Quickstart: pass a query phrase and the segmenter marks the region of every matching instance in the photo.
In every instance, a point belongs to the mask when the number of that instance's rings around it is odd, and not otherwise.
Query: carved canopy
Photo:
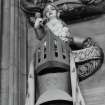
[[[52,2],[59,8],[60,12],[61,13],[60,18],[66,22],[68,24],[73,22],[82,21],[84,20],[93,18],[100,15],[101,14],[105,13],[105,0],[23,0],[21,7],[28,16],[34,16],[35,12],[37,11],[42,13],[44,8],[45,7],[47,3]]]

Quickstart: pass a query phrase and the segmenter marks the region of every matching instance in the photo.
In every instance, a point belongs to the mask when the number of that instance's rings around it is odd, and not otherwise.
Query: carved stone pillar
[[[27,45],[28,47],[27,42],[28,44],[27,37],[28,32],[27,27],[27,22],[26,17],[22,10],[20,8],[19,13],[19,26],[18,41],[18,49],[19,47],[18,54],[18,67],[19,73],[18,71],[19,76],[18,80],[17,78],[19,85],[19,92],[18,90],[19,94],[19,104],[17,105],[25,105],[25,100],[26,96],[25,98],[26,94],[26,80],[27,82],[26,78],[27,79],[26,75],[28,70],[28,49]]]
[[[1,0],[0,1],[0,75],[1,73],[1,56],[2,44],[2,11],[3,13],[2,9],[3,11],[3,6],[2,5],[3,1]],[[2,83],[1,79],[1,75],[0,78],[0,96],[1,98],[2,93],[1,88],[1,81]],[[1,100],[3,99],[0,98],[0,105],[1,105]]]
[[[26,68],[26,38],[27,34],[26,23],[26,19],[24,15],[20,9],[20,4],[19,0],[1,0],[0,3],[0,9],[1,7],[1,1],[3,2],[2,4],[3,8],[2,15],[3,18],[0,17],[0,23],[2,22],[4,24],[0,24],[0,25],[3,25],[0,27],[2,32],[0,32],[1,35],[0,36],[2,39],[0,43],[1,43],[1,52],[0,56],[1,60],[0,71],[0,101],[1,99],[0,105],[24,105],[25,93],[26,93],[25,89],[26,89]],[[0,14],[1,16],[1,12],[0,10]]]
[[[0,80],[1,81],[0,84],[1,98],[0,96],[1,100],[1,105],[7,105],[9,102],[9,98],[8,100],[9,94],[9,56],[10,52],[9,48],[10,46],[9,47],[10,43],[10,40],[9,42],[10,38],[9,39],[10,35],[10,30],[9,32],[10,24],[10,11],[9,0],[2,0],[3,4],[2,2],[2,10],[3,8],[2,13],[2,17],[3,17],[1,21],[2,22],[1,31],[2,31],[0,37],[1,35],[2,40],[1,45],[1,57],[0,55],[1,59],[1,63],[0,61],[1,65],[0,76],[1,77]]]

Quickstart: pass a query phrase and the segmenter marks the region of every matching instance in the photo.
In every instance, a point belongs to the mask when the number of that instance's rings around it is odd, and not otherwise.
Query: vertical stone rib
[[[2,4],[3,9],[2,13],[4,14],[2,15],[3,19],[1,21],[1,0],[0,3],[0,23],[4,23],[2,24],[4,25],[0,24],[0,33],[2,37],[1,38],[1,52],[0,56],[1,58],[1,62],[0,69],[1,67],[0,74],[0,105],[24,105],[25,100],[26,88],[26,51],[26,33],[27,35],[26,28],[26,20],[24,15],[22,11],[20,10],[19,5],[19,0],[2,0],[3,2],[3,6]],[[1,33],[2,30],[2,35]]]
[[[23,74],[26,74],[26,20],[24,15],[22,11],[20,10],[19,5],[19,0],[11,0],[11,22],[10,31],[11,29],[10,34],[10,70],[9,74],[10,79],[8,80],[10,80],[10,84],[13,84],[8,86],[10,87],[9,89],[11,90],[9,90],[11,94],[10,93],[9,105],[24,105],[25,94],[25,90],[26,86],[25,88],[26,83],[25,80],[26,80],[26,76]],[[12,97],[11,95],[12,93]]]
[[[1,97],[2,93],[1,86],[1,60],[2,52],[1,54],[2,46],[2,14],[3,10],[2,12],[3,7],[2,4],[2,0],[0,0],[0,105],[1,105],[2,101]]]
[[[14,20],[15,22],[14,17],[14,0],[11,0],[10,3],[10,58],[9,73],[9,105],[13,105],[14,99],[13,100],[14,96],[14,80],[13,82],[14,78],[13,77],[14,75],[16,63],[15,54],[15,34],[14,29],[15,25]]]
[[[2,13],[3,11],[2,16],[2,21],[1,19],[2,23],[2,28],[1,32],[2,30],[2,36],[1,34],[2,38],[2,41],[1,46],[2,44],[1,49],[1,69],[0,73],[1,77],[1,83],[0,81],[1,86],[1,90],[0,88],[1,94],[1,98],[0,96],[1,100],[1,105],[6,105],[8,104],[9,90],[8,92],[9,87],[8,89],[9,85],[9,81],[7,80],[9,80],[8,76],[9,68],[9,45],[10,41],[9,43],[10,39],[9,37],[10,35],[10,29],[9,31],[10,23],[10,1],[8,0],[2,0],[3,4],[2,2]]]
[[[26,18],[22,10],[19,11],[19,17],[20,15],[19,20],[20,21],[19,28],[19,49],[20,47],[19,52],[19,57],[20,55],[19,60],[19,105],[25,105],[25,101],[26,91],[26,69],[27,57],[26,59],[27,53],[27,48],[26,50],[27,44],[26,45],[27,41],[27,25]]]
[[[19,49],[18,53],[19,52],[18,54],[19,58],[18,63],[19,61],[19,67],[18,65],[19,69],[19,105],[25,105],[25,101],[26,91],[26,69],[27,57],[26,59],[27,53],[27,48],[26,50],[27,44],[26,45],[27,41],[27,22],[26,17],[22,10],[19,8],[19,38],[18,36],[19,40],[19,44],[18,45]],[[19,6],[20,8],[20,5]]]

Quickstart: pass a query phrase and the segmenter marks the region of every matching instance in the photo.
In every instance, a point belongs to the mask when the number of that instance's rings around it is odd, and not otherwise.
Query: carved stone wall
[[[105,59],[104,62],[100,70],[93,75],[87,79],[82,82],[81,81],[80,87],[81,85],[81,89],[85,98],[86,102],[87,105],[104,105],[105,103]],[[105,15],[103,15],[95,19],[88,21],[75,24],[72,24],[70,27],[72,36],[73,35],[83,37],[91,37],[96,41],[97,41],[99,45],[103,50],[103,51],[105,55]]]
[[[26,38],[27,32],[26,29],[26,19],[23,12],[18,8],[20,8],[20,4],[19,0],[0,0],[0,105],[24,105],[25,101],[26,87],[26,60]]]
[[[28,25],[28,31],[27,28],[27,21],[25,17],[23,12],[19,9],[20,3],[19,5],[19,0],[0,0],[0,105],[24,105],[25,101],[26,89],[26,74],[28,67],[28,65],[33,57],[34,52],[36,47],[39,42],[36,38],[34,31],[31,26]],[[105,60],[100,70],[86,80],[82,82],[81,82],[80,86],[86,101],[86,105],[104,105],[105,103]],[[86,37],[91,37],[99,43],[99,44],[102,48],[105,54],[105,15],[102,16],[96,19],[84,22],[77,23],[73,24],[70,25],[71,33],[71,34],[75,36]],[[27,44],[28,41],[28,46]]]
[[[85,96],[86,105],[104,105],[105,103],[105,60],[100,70],[93,75],[87,79],[80,83],[80,87],[83,93],[84,98]],[[72,24],[69,26],[71,31],[72,36],[76,36],[85,37],[85,38],[87,37],[91,37],[96,41],[97,41],[99,45],[103,50],[105,55],[105,15],[104,15],[102,16],[101,16],[95,19],[86,21],[73,24]],[[36,47],[39,42],[36,38],[34,31],[29,25],[28,27],[28,47],[29,57],[28,55],[29,60],[28,60],[30,63],[30,59],[31,60]]]

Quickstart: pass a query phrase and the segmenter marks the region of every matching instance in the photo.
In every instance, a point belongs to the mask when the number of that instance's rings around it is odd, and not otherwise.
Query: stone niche
[[[104,47],[105,43],[105,16],[104,14],[100,14],[102,15],[99,15],[89,19],[85,19],[77,22],[78,21],[71,22],[69,25],[71,32],[72,36],[87,37],[92,37],[99,45],[103,50],[104,54],[105,52],[105,45]],[[102,66],[96,73],[80,83],[80,87],[81,89],[86,102],[86,105],[104,105],[105,103],[105,61],[104,61]],[[34,30],[31,25],[28,25],[28,64],[29,64],[33,57],[34,52],[37,46],[40,41],[38,40],[37,40]],[[103,12],[102,8],[104,8],[100,5],[99,4],[100,10],[98,7],[94,9],[98,9],[102,12]]]
[[[81,89],[87,105],[104,105],[105,103],[105,68],[104,70],[105,66],[105,62],[103,62],[103,64],[101,68],[93,75],[89,77],[89,78],[85,80],[80,83],[80,87]],[[103,50],[104,54],[105,52],[105,45],[104,47],[105,43],[105,15],[101,15],[96,18],[89,20],[72,24],[69,25],[71,32],[72,36],[75,36],[86,37],[84,38],[88,37],[92,37],[99,45]],[[32,60],[34,52],[36,48],[38,43],[39,43],[39,40],[37,40],[34,30],[29,24],[28,26],[28,62],[30,62]]]

